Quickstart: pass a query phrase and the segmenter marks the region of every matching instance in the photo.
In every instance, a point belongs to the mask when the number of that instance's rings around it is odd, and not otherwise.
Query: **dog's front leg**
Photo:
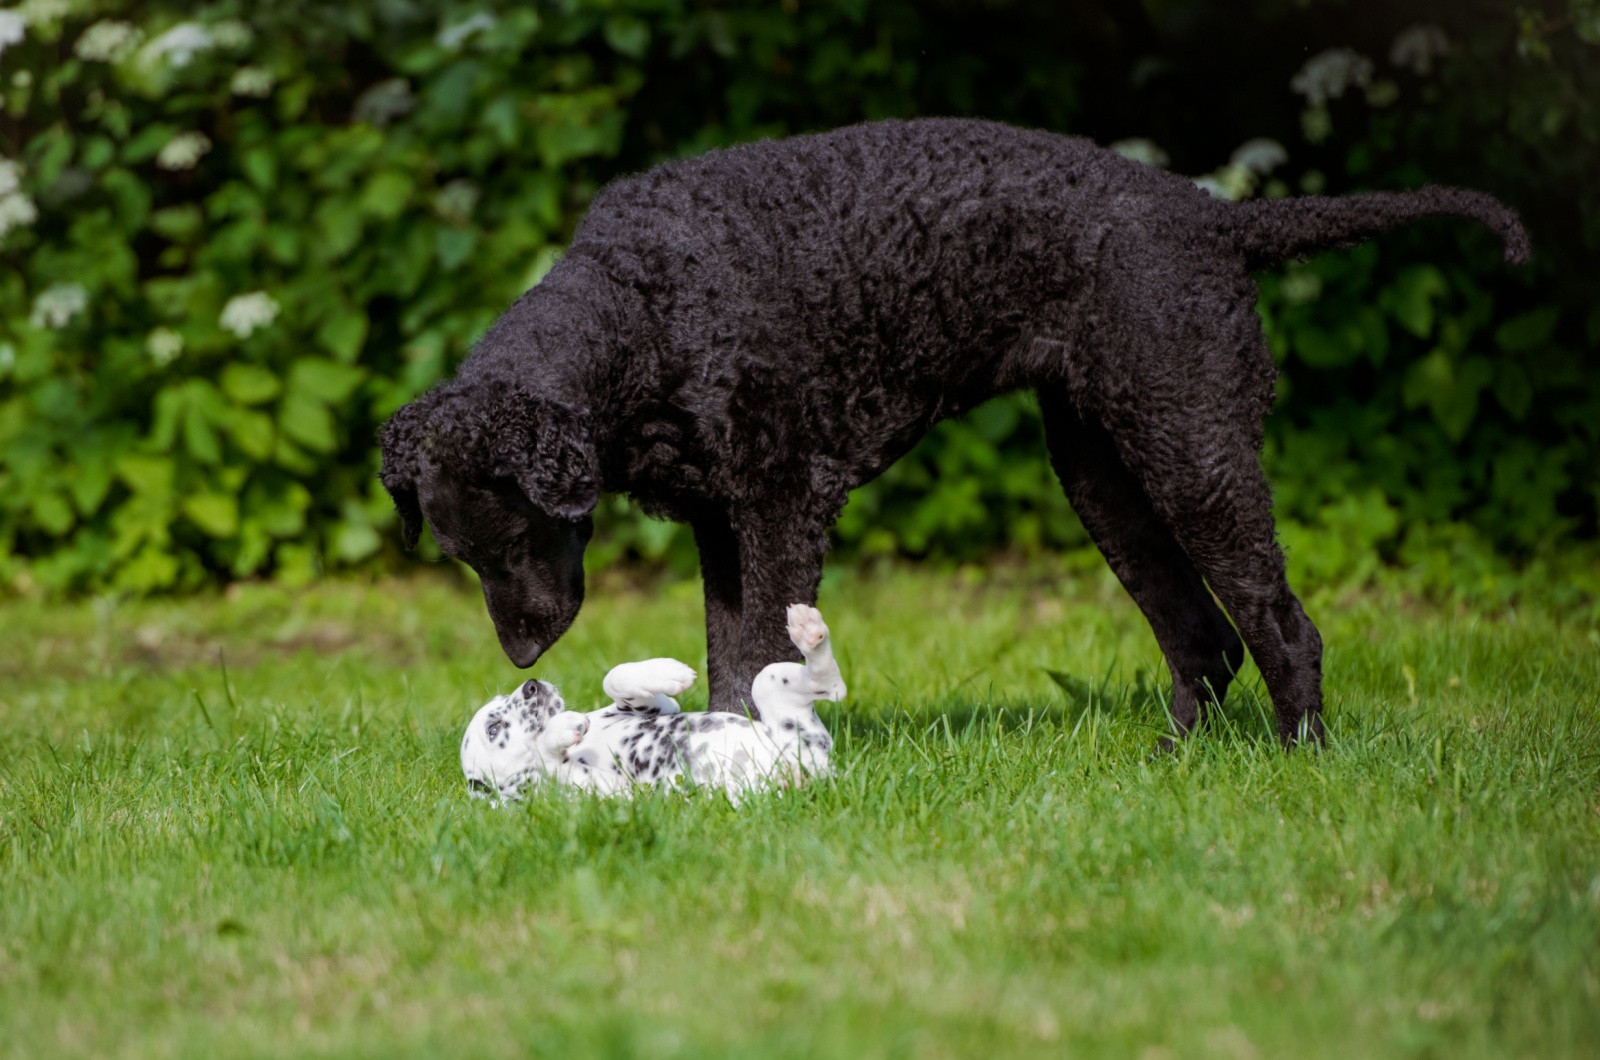
[[[707,642],[708,711],[743,712],[740,703],[742,694],[748,691],[748,682],[741,688],[737,681],[741,647],[742,600],[739,544],[724,513],[715,513],[691,521],[700,560],[704,587]]]
[[[815,604],[827,545],[826,526],[835,512],[797,498],[793,504],[784,504],[782,512],[769,515],[751,512],[734,526],[740,545],[742,598],[740,649],[735,671],[738,691],[750,715],[758,717],[758,709],[749,702],[751,685],[758,673],[769,663],[794,660],[799,653],[789,636],[787,614],[791,603]]]

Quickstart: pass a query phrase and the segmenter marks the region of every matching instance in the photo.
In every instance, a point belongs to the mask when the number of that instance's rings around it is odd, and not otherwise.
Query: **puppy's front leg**
[[[830,633],[819,611],[806,604],[797,603],[789,606],[787,613],[789,635],[796,647],[800,649],[807,662],[802,672],[807,691],[814,699],[825,699],[837,702],[845,697],[847,690],[831,647]]]

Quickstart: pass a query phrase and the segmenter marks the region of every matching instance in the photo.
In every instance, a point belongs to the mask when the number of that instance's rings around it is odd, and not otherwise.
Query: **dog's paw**
[[[654,695],[676,696],[690,687],[696,679],[696,672],[684,663],[670,658],[659,658],[618,665],[608,673],[603,683],[606,693],[619,702],[630,703],[648,699]]]
[[[787,610],[788,633],[792,641],[801,652],[808,656],[828,639],[829,631],[820,613],[816,608],[803,604],[791,604]]]

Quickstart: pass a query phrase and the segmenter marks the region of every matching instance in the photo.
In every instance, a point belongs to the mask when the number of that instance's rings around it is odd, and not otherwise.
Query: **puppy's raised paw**
[[[792,641],[801,652],[808,656],[827,640],[829,631],[819,611],[811,606],[799,603],[790,605],[787,611],[788,633]]]

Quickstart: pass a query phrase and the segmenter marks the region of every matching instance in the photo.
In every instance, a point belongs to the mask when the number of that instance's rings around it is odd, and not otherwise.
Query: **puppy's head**
[[[566,710],[559,692],[548,683],[530,680],[509,695],[498,696],[479,709],[468,726],[461,745],[460,763],[472,795],[499,801],[515,801],[524,785],[552,774],[560,761],[560,748],[553,750],[545,738],[547,728]],[[572,726],[555,726],[562,731]]]
[[[480,577],[486,603],[505,653],[518,667],[530,667],[572,623],[582,603],[584,591],[582,555],[593,530],[592,512],[598,500],[599,472],[590,418],[585,410],[503,384],[471,386],[453,380],[398,411],[382,430],[383,480],[401,516],[406,546],[415,546],[425,518],[444,552],[470,566]]]

